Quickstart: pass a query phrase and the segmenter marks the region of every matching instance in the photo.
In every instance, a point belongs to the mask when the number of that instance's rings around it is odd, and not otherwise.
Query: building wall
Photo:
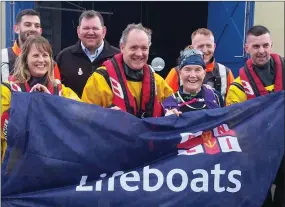
[[[6,46],[6,19],[5,14],[6,16],[5,7],[5,2],[1,1],[0,4],[0,11],[1,15],[0,19],[1,25],[0,23],[1,27],[0,25],[1,30],[0,45],[1,48],[5,48]]]
[[[266,27],[270,30],[272,36],[273,42],[273,51],[281,55],[282,56],[284,56],[284,9],[285,3],[283,2],[255,2],[254,25],[262,25]]]

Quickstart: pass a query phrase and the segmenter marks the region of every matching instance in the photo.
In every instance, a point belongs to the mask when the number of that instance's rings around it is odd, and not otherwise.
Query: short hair
[[[32,9],[26,9],[21,11],[17,14],[16,19],[16,24],[20,23],[22,19],[23,16],[27,15],[34,16],[38,16],[40,19],[40,14],[34,10]]]
[[[146,33],[148,37],[149,41],[149,47],[151,44],[151,39],[152,31],[148,28],[144,27],[141,23],[137,24],[132,23],[131,25],[130,23],[122,33],[122,36],[121,36],[119,44],[122,45],[120,44],[125,44],[128,36],[131,31],[134,30],[140,30]]]
[[[49,54],[51,63],[50,68],[49,68],[47,73],[47,77],[50,82],[55,83],[54,76],[54,67],[53,54],[51,45],[48,40],[41,36],[31,36],[26,40],[21,49],[23,49],[22,50],[21,54],[17,57],[15,64],[14,71],[12,75],[16,80],[17,83],[23,83],[30,80],[31,76],[30,70],[27,63],[28,55],[31,49],[32,45],[35,45],[36,49],[42,52],[46,52]]]
[[[98,17],[102,27],[103,25],[104,27],[104,20],[101,14],[97,11],[91,10],[87,10],[89,11],[85,11],[80,15],[79,20],[79,24],[80,26],[83,18],[89,19],[93,18]]]
[[[192,33],[191,38],[192,42],[194,38],[197,34],[208,36],[213,36],[214,38],[214,36],[211,30],[204,28],[200,28],[196,30]]]
[[[257,25],[252,27],[247,31],[246,36],[246,37],[250,35],[256,36],[260,36],[268,33],[269,35],[270,33],[270,31],[265,27],[261,25]]]

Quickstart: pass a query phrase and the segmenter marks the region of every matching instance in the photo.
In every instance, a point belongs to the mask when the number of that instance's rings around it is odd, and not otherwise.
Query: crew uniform
[[[244,67],[240,69],[239,73],[239,77],[233,82],[229,89],[226,99],[226,105],[232,105],[230,104],[240,103],[258,96],[269,94],[270,92],[274,92],[284,90],[284,69],[285,71],[284,64],[284,58],[282,58],[276,54],[271,54],[270,61],[263,66],[257,66],[252,63],[252,59],[248,59]]]
[[[79,97],[69,88],[60,83],[60,82],[57,78],[56,83],[56,84],[47,83],[46,79],[45,77],[39,78],[34,78],[32,77],[28,82],[24,83],[15,83],[12,76],[11,81],[2,83],[1,88],[2,103],[1,112],[1,146],[1,152],[2,162],[4,157],[4,156],[7,146],[7,129],[9,117],[9,111],[11,103],[11,99],[12,91],[25,92],[29,92],[32,87],[38,83],[44,85],[45,85],[52,95],[58,95],[67,98],[72,99],[77,101],[81,101]]]
[[[148,117],[156,117],[162,115],[162,108],[160,103],[167,97],[173,93],[172,89],[168,86],[162,77],[157,74],[152,72],[148,65],[145,65],[142,70],[137,71],[130,68],[123,62],[123,54],[122,53],[115,55],[112,59],[105,62],[102,67],[98,68],[88,80],[82,94],[82,101],[98,105],[103,107],[118,106],[121,110],[129,113],[141,118]]]
[[[246,64],[239,71],[239,76],[232,84],[229,89],[228,93],[226,97],[226,105],[232,105],[230,104],[240,103],[254,98],[260,96],[266,95],[270,93],[284,90],[285,78],[284,69],[284,59],[277,54],[271,54],[270,60],[266,64],[262,66],[258,66],[254,65],[251,58],[247,60]],[[284,206],[284,154],[283,156],[283,160],[278,170],[274,183],[276,186],[274,197],[274,201],[272,201],[271,196],[271,189],[269,189],[267,196],[262,206],[263,207],[277,207]]]

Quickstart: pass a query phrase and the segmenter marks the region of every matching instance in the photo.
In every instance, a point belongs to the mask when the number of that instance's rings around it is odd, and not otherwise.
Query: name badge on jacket
[[[78,70],[78,75],[80,75],[80,77],[83,73],[82,69],[80,67]]]

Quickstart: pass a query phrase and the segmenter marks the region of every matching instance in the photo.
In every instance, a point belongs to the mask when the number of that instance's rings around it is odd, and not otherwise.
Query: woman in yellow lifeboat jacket
[[[7,129],[11,99],[11,92],[14,91],[27,92],[31,92],[35,91],[47,93],[53,95],[58,95],[63,97],[72,99],[77,101],[81,101],[74,91],[67,87],[61,84],[59,80],[54,79],[54,73],[52,56],[52,49],[50,43],[42,36],[29,38],[24,44],[22,48],[22,52],[16,61],[14,73],[9,77],[9,82],[2,83],[1,88],[2,103],[1,112],[1,160],[3,161],[4,156],[7,146]]]

